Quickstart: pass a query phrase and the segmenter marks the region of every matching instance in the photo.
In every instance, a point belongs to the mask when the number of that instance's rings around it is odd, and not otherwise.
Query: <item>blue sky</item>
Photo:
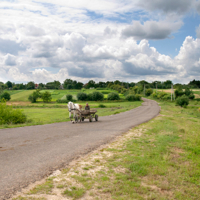
[[[68,78],[74,79],[78,81],[87,82],[90,80],[100,81],[117,80],[132,82],[137,82],[141,80],[152,81],[158,80],[163,81],[169,79],[176,83],[187,83],[193,79],[200,80],[200,0],[154,0],[150,1],[146,0],[137,0],[133,1],[129,0],[92,0],[57,1],[49,0],[4,0],[0,0],[0,81],[5,82],[9,80],[15,82],[24,82],[33,81],[37,83],[58,80],[62,82]]]

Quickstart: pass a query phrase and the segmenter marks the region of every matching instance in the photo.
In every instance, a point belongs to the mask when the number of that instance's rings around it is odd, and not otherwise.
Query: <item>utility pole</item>
[[[157,92],[157,80],[156,82],[156,94]]]
[[[171,102],[172,100],[172,94],[174,98],[173,98],[175,102],[175,96],[173,87],[173,83],[171,86]]]
[[[144,85],[144,97],[145,95],[145,83]]]

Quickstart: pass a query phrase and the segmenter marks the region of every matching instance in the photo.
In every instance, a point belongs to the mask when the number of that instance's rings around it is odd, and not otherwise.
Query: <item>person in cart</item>
[[[90,105],[89,107],[88,103],[86,103],[85,110],[90,110]]]

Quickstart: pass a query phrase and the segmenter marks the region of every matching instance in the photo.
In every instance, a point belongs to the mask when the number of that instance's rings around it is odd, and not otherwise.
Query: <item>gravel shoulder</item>
[[[158,115],[160,111],[160,108],[156,102],[151,100],[143,99],[144,101],[143,105],[135,109],[122,113],[110,116],[100,117],[99,121],[90,123],[86,121],[82,123],[73,124],[69,122],[58,123],[38,126],[34,126],[0,130],[0,158],[1,162],[0,169],[0,199],[8,199],[12,194],[28,185],[49,175],[54,171],[66,167],[69,162],[76,158],[89,152],[110,141],[121,134],[126,132],[131,128],[140,124],[148,121]]]

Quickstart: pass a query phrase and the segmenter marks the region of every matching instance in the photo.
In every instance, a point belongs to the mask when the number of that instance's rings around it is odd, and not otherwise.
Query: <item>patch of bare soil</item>
[[[31,102],[6,102],[6,105],[16,105],[25,106],[31,104]]]

